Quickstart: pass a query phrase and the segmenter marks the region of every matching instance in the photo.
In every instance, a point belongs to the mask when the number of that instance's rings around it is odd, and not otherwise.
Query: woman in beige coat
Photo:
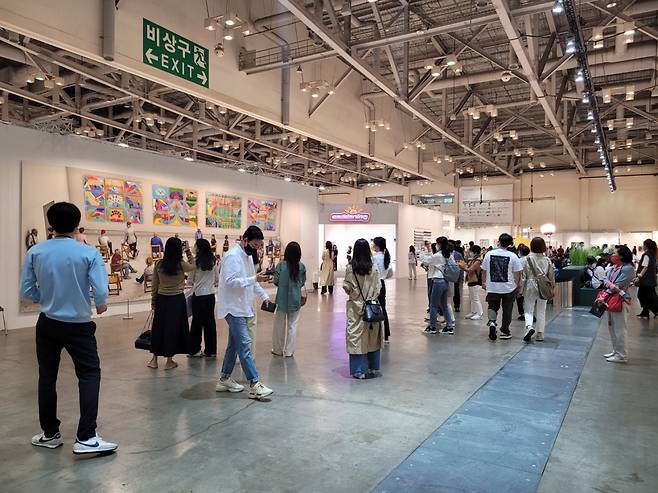
[[[326,294],[328,288],[329,294],[333,294],[334,280],[334,259],[333,246],[331,242],[327,240],[322,255],[322,260],[320,276],[320,283],[322,287],[321,294]]]
[[[347,265],[343,288],[348,295],[346,310],[347,320],[346,334],[347,350],[350,362],[350,373],[354,378],[361,379],[380,375],[380,352],[382,344],[382,323],[367,323],[363,321],[364,300],[372,301],[378,298],[381,288],[377,266],[373,265],[369,242],[364,239],[360,239],[355,242],[352,261]]]

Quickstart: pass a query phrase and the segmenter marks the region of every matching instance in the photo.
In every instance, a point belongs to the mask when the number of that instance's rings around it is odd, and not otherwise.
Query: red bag
[[[620,294],[616,293],[609,293],[605,290],[601,290],[597,295],[595,302],[603,304],[606,306],[607,311],[612,312],[621,312],[623,305],[624,301]]]

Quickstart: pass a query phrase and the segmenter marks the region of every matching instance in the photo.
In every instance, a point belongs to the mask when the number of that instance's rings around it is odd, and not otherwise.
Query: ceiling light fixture
[[[449,67],[451,67],[457,64],[457,59],[455,54],[447,54],[445,58],[445,64]]]
[[[625,99],[626,101],[630,101],[634,100],[635,94],[635,86],[636,85],[633,84],[626,86],[625,95]]]

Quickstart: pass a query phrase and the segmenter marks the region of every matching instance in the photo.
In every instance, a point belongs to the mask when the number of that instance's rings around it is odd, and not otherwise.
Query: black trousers
[[[386,308],[386,285],[384,280],[381,280],[381,288],[380,292],[378,296],[378,302],[382,307],[385,319],[384,320],[384,340],[388,340],[390,335],[390,327],[389,320]]]
[[[67,350],[73,362],[78,380],[80,409],[80,417],[77,433],[78,440],[84,441],[96,436],[96,423],[98,408],[101,372],[95,335],[96,326],[94,322],[78,323],[71,323],[52,320],[41,313],[36,326],[36,346],[39,369],[38,395],[40,424],[47,437],[51,437],[59,431],[60,422],[57,417],[57,398],[56,385],[62,348]]]
[[[427,285],[428,305],[428,310],[429,310],[431,303],[431,294],[433,282],[433,278],[428,277],[427,280]]]
[[[324,294],[327,292],[327,288],[329,293],[329,294],[333,294],[334,285],[330,285],[328,286],[322,286],[321,291],[322,294]]]
[[[524,315],[524,297],[522,296],[518,297],[517,298],[516,300],[518,312],[519,316]]]
[[[133,259],[135,259],[137,255],[137,242],[133,243],[129,243],[129,245]]]
[[[642,313],[646,315],[651,311],[654,315],[658,314],[658,296],[656,293],[656,288],[652,286],[638,286],[638,300],[642,308]]]
[[[454,283],[454,291],[453,302],[455,310],[458,311],[460,310],[461,296],[461,288],[463,285],[463,281],[459,282]]]
[[[204,353],[207,355],[216,355],[217,351],[217,343],[216,324],[214,311],[215,303],[215,294],[200,296],[193,295],[192,300],[192,310],[193,316],[191,325],[188,349],[190,354],[198,353],[201,349],[202,331],[205,344]]]
[[[498,312],[502,303],[502,320],[501,331],[507,333],[511,324],[513,307],[516,296],[516,292],[509,293],[502,294],[494,293],[487,293],[486,300],[488,304],[488,317],[489,321],[496,321]]]

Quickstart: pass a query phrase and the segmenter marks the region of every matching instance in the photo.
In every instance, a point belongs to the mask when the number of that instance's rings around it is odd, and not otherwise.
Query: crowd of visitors
[[[164,241],[155,233],[150,241],[151,253],[138,283],[150,281],[152,288],[152,323],[149,347],[152,356],[147,366],[157,370],[160,356],[166,359],[164,370],[176,369],[175,355],[185,354],[191,358],[215,358],[217,354],[217,317],[226,320],[228,340],[216,385],[217,392],[242,392],[246,387],[231,377],[238,358],[248,384],[248,398],[262,400],[274,392],[260,380],[253,349],[259,297],[262,310],[273,312],[272,355],[292,358],[301,311],[307,300],[307,273],[299,243],[292,241],[286,246],[281,263],[262,271],[263,231],[251,225],[231,248],[225,235],[220,258],[214,234],[209,242],[198,229],[192,248],[176,235]],[[61,350],[66,349],[72,357],[80,384],[81,417],[73,452],[79,454],[113,451],[118,446],[96,435],[100,370],[91,311],[90,292],[98,314],[107,310],[108,278],[100,252],[87,244],[84,229],[79,227],[80,212],[74,205],[64,202],[52,205],[47,214],[52,228],[52,240],[39,243],[36,230],[31,230],[26,238],[26,255],[21,282],[22,296],[42,305],[37,327],[37,355],[39,366],[39,413],[42,433],[32,438],[33,445],[54,449],[63,443],[57,417],[55,389]],[[484,249],[470,241],[467,246],[443,236],[418,248],[410,246],[408,254],[409,280],[416,280],[418,263],[427,274],[428,316],[424,335],[454,335],[462,303],[463,283],[468,287],[469,309],[465,319],[485,322],[490,341],[511,339],[512,312],[516,300],[524,325],[523,342],[544,342],[547,305],[553,297],[557,271],[568,263],[568,251],[550,248],[540,236],[516,247],[510,234],[501,234],[495,247]],[[387,309],[387,280],[393,276],[392,258],[385,238],[378,236],[371,240],[359,239],[348,250],[343,289],[347,296],[345,333],[350,375],[359,380],[381,376],[381,348],[391,340],[391,324]],[[608,309],[600,319],[608,326],[613,348],[605,356],[608,362],[627,363],[626,324],[631,286],[637,286],[642,318],[658,317],[656,242],[648,238],[635,253],[625,245],[602,248],[600,257],[589,257],[583,271],[582,285],[598,290]],[[136,271],[126,257],[137,256],[137,235],[129,222],[124,235],[125,251],[114,250],[110,260],[111,272],[119,272],[125,278]],[[320,270],[321,294],[333,294],[337,266],[338,248],[328,240],[323,249]],[[106,231],[102,229],[97,243],[112,253],[112,244]],[[272,283],[277,289],[274,303],[260,283]],[[483,306],[481,293],[486,293],[487,311]],[[64,291],[55,287],[64,285],[72,287]],[[185,288],[192,290],[187,300]]]

